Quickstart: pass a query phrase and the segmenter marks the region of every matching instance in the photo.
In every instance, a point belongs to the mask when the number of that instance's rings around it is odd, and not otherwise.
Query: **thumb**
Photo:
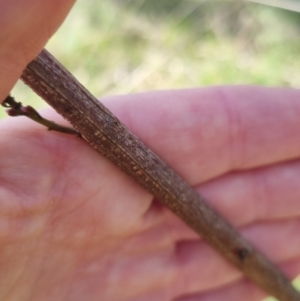
[[[8,0],[0,0],[0,103],[4,100],[18,79],[28,63],[35,58],[64,19],[75,1],[76,0]]]

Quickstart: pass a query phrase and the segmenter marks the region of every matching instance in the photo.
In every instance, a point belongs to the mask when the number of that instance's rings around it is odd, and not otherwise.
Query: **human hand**
[[[233,300],[259,300],[264,294],[220,257],[192,231],[130,179],[78,138],[47,131],[28,120],[21,118],[1,121],[0,162],[0,292],[1,300],[108,300],[153,301],[178,300],[182,301]],[[298,198],[300,193],[297,180],[300,166],[298,162],[300,141],[297,136],[299,103],[297,91],[248,87],[228,87],[186,91],[160,92],[111,98],[103,101],[124,123],[203,195],[246,236],[291,276],[299,272],[299,212]],[[12,72],[11,80],[6,80],[0,88],[7,93],[22,64]],[[50,119],[61,119],[50,110],[47,114]],[[8,67],[10,59],[0,56]],[[24,62],[33,56],[34,52],[30,51]]]
[[[0,146],[1,220],[0,245],[1,255],[0,284],[1,300],[83,300],[163,300],[197,301],[218,300],[259,300],[264,294],[225,261],[191,230],[135,183],[79,138],[47,131],[29,120],[5,119],[0,124],[1,136]],[[111,98],[102,100],[125,124],[205,197],[252,242],[292,277],[300,271],[299,204],[300,189],[298,181],[300,170],[299,158],[300,141],[296,134],[300,123],[298,116],[300,105],[297,91],[248,87],[226,87],[195,90],[160,92]],[[51,119],[61,119],[53,112],[45,113]]]

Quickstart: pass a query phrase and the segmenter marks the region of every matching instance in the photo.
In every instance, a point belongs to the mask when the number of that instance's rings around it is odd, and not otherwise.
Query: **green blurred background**
[[[157,89],[173,89],[226,84],[247,84],[295,87],[300,87],[300,14],[295,12],[247,1],[182,0],[78,0],[67,20],[47,45],[47,49],[55,56],[97,97],[110,94],[122,94]],[[26,87],[22,83],[18,83],[12,93],[18,101],[39,107],[46,105]],[[300,1],[292,0],[277,1],[285,6],[289,3],[293,3],[292,10],[300,10]],[[6,114],[1,109],[0,118]],[[271,4],[274,0],[264,1]]]
[[[95,96],[130,93],[155,89],[170,89],[223,84],[248,84],[296,87],[300,86],[300,14],[290,11],[247,1],[178,0],[78,0],[67,20],[46,46]],[[27,104],[44,105],[35,95],[18,82],[12,94],[19,100]],[[292,0],[281,0],[284,4]],[[5,115],[1,109],[1,116]]]

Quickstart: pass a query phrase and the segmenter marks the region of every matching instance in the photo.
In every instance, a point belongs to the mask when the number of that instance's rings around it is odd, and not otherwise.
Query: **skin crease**
[[[79,300],[128,301],[223,301],[235,300],[257,301],[265,294],[232,267],[185,225],[151,196],[79,138],[48,131],[28,119],[20,117],[4,119],[0,123],[0,299],[5,301],[52,300],[75,301]],[[300,272],[300,201],[300,179],[299,90],[246,87],[216,87],[179,91],[165,91],[107,98],[101,100],[111,110],[139,137],[181,175],[252,242],[283,269],[292,278]],[[4,99],[28,62],[35,57],[61,22],[72,5],[72,1],[0,0],[0,99]],[[53,110],[47,109],[41,114],[58,122],[65,123]]]

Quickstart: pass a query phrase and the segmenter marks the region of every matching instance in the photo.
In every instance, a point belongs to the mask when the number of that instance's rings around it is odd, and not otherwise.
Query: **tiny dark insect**
[[[250,252],[246,249],[237,249],[233,251],[235,252],[233,253],[237,254],[237,255],[241,261],[243,261],[247,259],[250,254]]]

